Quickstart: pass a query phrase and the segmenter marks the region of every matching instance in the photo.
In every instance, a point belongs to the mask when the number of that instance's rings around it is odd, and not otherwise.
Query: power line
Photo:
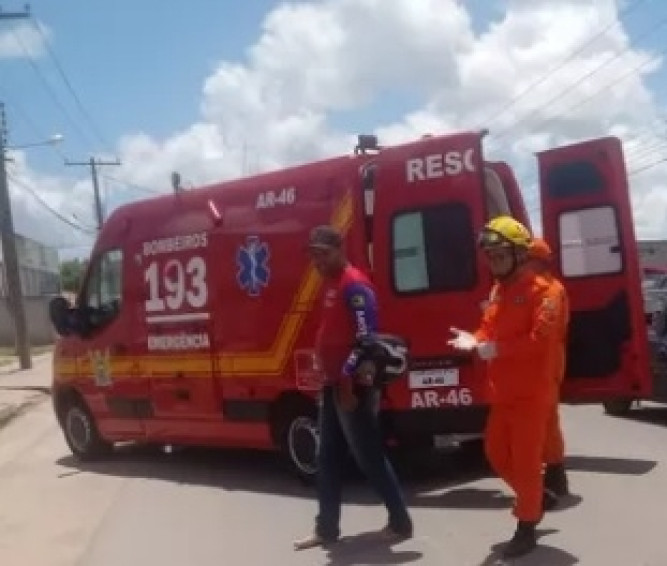
[[[103,165],[111,165],[120,166],[120,160],[108,161],[97,160],[93,157],[91,157],[87,162],[73,162],[66,160],[65,164],[68,166],[80,166],[82,165],[90,167],[94,193],[96,217],[97,217],[97,227],[100,231],[104,220],[104,215],[100,195],[97,170],[97,167]]]
[[[621,50],[612,57],[608,58],[554,96],[549,101],[534,108],[511,126],[501,131],[497,134],[491,134],[490,138],[496,141],[503,139],[507,134],[516,130],[519,125],[523,124],[526,120],[539,112],[547,108],[583,82],[611,63],[615,61],[631,49],[627,47]],[[667,15],[653,24],[648,31],[640,35],[637,40],[646,38],[654,33],[667,23]],[[635,71],[653,61],[653,57],[645,61],[637,67],[632,67]],[[663,54],[664,51],[658,52]]]
[[[631,2],[606,26],[599,32],[595,34],[567,56],[551,70],[540,77],[523,90],[517,95],[511,99],[503,106],[492,113],[482,123],[482,127],[488,127],[489,124],[494,123],[497,119],[534,89],[542,84],[550,77],[581,53],[598,39],[604,35],[612,28],[620,23],[622,16],[630,14],[647,0],[636,0]]]
[[[71,227],[87,234],[95,234],[95,230],[89,230],[77,224],[61,214],[44,201],[35,190],[22,181],[10,174],[6,175],[12,180],[12,182],[32,195],[43,207],[60,220]]]
[[[52,48],[48,39],[33,16],[29,19],[39,34],[48,52],[51,57],[58,72],[77,105],[81,113],[86,120],[99,141],[101,142],[102,146],[111,149],[112,145],[108,144],[105,137],[83,105]]]
[[[647,159],[655,158],[656,154],[661,154],[665,150],[667,146],[664,140],[651,145],[647,147],[645,151],[629,156],[628,161],[632,161],[635,166],[645,163]]]
[[[3,98],[5,105],[10,107],[18,113],[36,136],[37,139],[46,139],[47,137],[36,124],[36,123],[22,106],[15,100],[7,96],[7,91],[0,86],[0,90],[3,94]],[[60,149],[57,144],[49,144],[49,148],[56,152],[64,161],[65,155]],[[12,150],[12,148],[8,146],[7,150]]]
[[[659,52],[658,52],[654,58],[648,59],[631,68],[625,73],[610,83],[609,83],[591,95],[579,101],[573,105],[567,108],[564,112],[570,112],[580,107],[611,87],[625,80],[643,68],[654,62],[658,57],[660,55],[667,53],[667,45]],[[552,117],[537,124],[541,126],[552,122],[558,117]]]
[[[72,117],[53,90],[36,63],[34,58],[25,45],[18,34],[12,29],[12,34],[19,45],[24,52],[27,58],[29,63],[42,83],[45,89],[73,128],[80,137],[83,142],[84,138],[87,144],[92,141],[85,132],[81,129],[76,121]]]
[[[159,190],[147,187],[112,176],[105,174],[101,174],[100,176],[105,179],[109,181],[115,182],[148,194],[157,195],[162,195],[169,194]]]
[[[8,103],[19,113],[40,139],[45,137],[27,112],[22,107],[19,103],[10,99],[12,98],[7,96],[7,91],[0,86],[0,91],[2,91],[5,105]],[[30,13],[27,11],[23,13],[16,13],[0,12],[0,20],[11,19],[23,19],[30,18]],[[59,148],[53,147],[57,152]],[[2,80],[0,85],[6,81]]]
[[[651,163],[644,165],[644,166],[634,170],[629,173],[628,177],[632,177],[651,169],[660,164],[667,162],[667,156],[666,158],[662,158]]]

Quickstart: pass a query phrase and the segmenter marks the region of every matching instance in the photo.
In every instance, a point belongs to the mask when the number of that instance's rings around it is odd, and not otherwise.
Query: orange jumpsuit
[[[496,344],[497,356],[488,362],[488,375],[490,391],[490,410],[485,433],[485,451],[491,466],[516,494],[514,514],[519,521],[536,522],[541,519],[543,488],[542,464],[548,422],[558,394],[554,377],[562,363],[561,332],[564,307],[561,293],[549,280],[523,267],[511,281],[496,284],[493,289],[479,329],[474,333],[479,341],[490,341]]]
[[[547,425],[547,431],[544,449],[544,461],[547,465],[564,463],[565,453],[564,441],[560,425],[558,408],[559,404],[559,395],[558,395],[553,406]],[[566,361],[566,351],[567,329],[569,322],[569,301],[565,289],[558,279],[550,275],[545,274],[542,276],[550,282],[550,283],[561,296],[563,308],[562,316],[560,320],[562,325],[559,331],[561,338],[561,346],[559,354],[560,362],[554,376],[557,394],[559,392],[564,378]]]

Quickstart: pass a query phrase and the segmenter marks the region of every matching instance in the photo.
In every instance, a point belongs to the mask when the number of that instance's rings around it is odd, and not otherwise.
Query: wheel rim
[[[67,435],[76,451],[83,453],[86,452],[90,444],[92,436],[92,427],[89,419],[85,412],[78,407],[73,407],[68,411],[67,418]]]
[[[316,422],[312,418],[303,416],[294,419],[290,425],[288,432],[288,446],[291,460],[299,471],[307,475],[314,475],[317,471],[317,454],[319,447],[319,433]]]

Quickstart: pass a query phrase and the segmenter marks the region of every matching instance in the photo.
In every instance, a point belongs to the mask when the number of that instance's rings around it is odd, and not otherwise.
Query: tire
[[[85,462],[99,460],[110,455],[113,448],[112,443],[104,440],[100,435],[93,417],[83,401],[79,399],[74,399],[64,407],[62,414],[62,427],[66,442],[75,457],[79,460]]]
[[[317,473],[317,454],[319,447],[319,433],[317,421],[317,411],[315,405],[304,401],[287,404],[280,420],[280,443],[283,457],[291,472],[307,484],[314,483]]]
[[[626,399],[616,399],[610,401],[604,402],[603,405],[605,413],[611,416],[623,416],[627,415],[630,411],[634,400]]]

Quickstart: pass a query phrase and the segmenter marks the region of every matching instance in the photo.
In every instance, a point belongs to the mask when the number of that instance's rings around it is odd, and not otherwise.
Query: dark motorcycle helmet
[[[357,353],[356,371],[373,375],[373,385],[379,387],[385,386],[404,375],[409,365],[409,349],[406,341],[399,336],[387,334],[377,334],[358,338],[355,343],[354,348]]]

